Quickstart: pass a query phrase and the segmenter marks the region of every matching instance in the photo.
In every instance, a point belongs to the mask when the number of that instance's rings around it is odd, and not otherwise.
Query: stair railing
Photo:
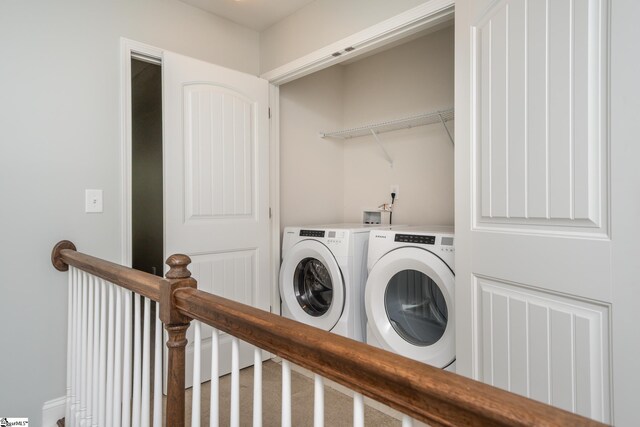
[[[363,396],[376,400],[406,415],[402,425],[411,425],[413,419],[435,426],[487,425],[494,426],[598,426],[598,422],[374,347],[199,290],[188,269],[190,259],[184,255],[171,255],[166,262],[170,268],[165,279],[80,253],[70,241],[62,241],[55,246],[52,255],[53,266],[62,271],[69,269],[69,289],[67,425],[87,425],[158,426],[162,425],[158,326],[161,322],[167,333],[168,360],[167,399],[164,417],[167,426],[185,426],[185,360],[186,332],[192,319],[196,321],[196,337],[201,323],[212,327],[233,337],[236,356],[238,339],[283,358],[283,385],[282,426],[291,426],[290,362],[315,373],[315,426],[322,426],[322,377],[354,390],[354,426],[364,424]],[[237,359],[232,373],[231,426],[239,425],[237,374]],[[150,309],[152,301],[156,306],[155,352],[150,350]],[[254,427],[262,424],[260,393],[254,393]],[[194,410],[200,410],[199,381],[194,381]],[[260,386],[261,359],[256,349],[256,389]],[[192,425],[200,425],[199,413],[192,415]],[[217,413],[211,413],[211,425],[217,425]],[[212,388],[211,396],[217,400],[218,390]],[[150,373],[151,365],[155,368],[153,378]],[[134,323],[143,316],[142,325]],[[131,300],[135,303],[132,317]],[[211,408],[217,408],[217,401],[212,403]],[[126,323],[133,317],[134,325]],[[197,365],[201,362],[196,351]]]
[[[73,242],[61,241],[54,248],[51,256],[54,267],[60,271],[69,270],[67,352],[67,402],[65,416],[65,426],[162,426],[162,327],[167,331],[168,364],[166,426],[184,426],[185,402],[185,360],[186,332],[191,319],[178,312],[173,301],[173,291],[182,288],[196,288],[196,283],[187,268],[191,260],[185,255],[175,255],[168,258],[169,270],[164,278],[126,267],[78,252]],[[151,321],[151,311],[155,311],[155,320]],[[154,347],[150,346],[153,328]]]

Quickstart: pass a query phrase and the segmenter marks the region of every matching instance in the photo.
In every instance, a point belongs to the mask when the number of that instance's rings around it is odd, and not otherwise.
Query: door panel
[[[476,194],[476,227],[484,229],[508,228],[524,232],[542,233],[557,230],[595,234],[607,236],[608,141],[603,131],[606,127],[606,108],[607,27],[606,2],[594,0],[582,2],[541,2],[517,0],[497,2],[473,27],[474,44],[472,48],[476,103],[472,114],[476,122],[474,150],[478,160],[474,174],[478,182]]]
[[[601,350],[609,347],[609,305],[582,300],[527,288],[486,277],[475,277],[475,284],[477,295],[478,355],[479,379],[490,384],[584,415],[600,419],[606,418],[610,410],[609,388],[610,380],[610,366],[608,353]]]
[[[191,270],[200,289],[266,310],[270,307],[270,272],[269,160],[268,82],[256,77],[165,51],[163,58],[163,92],[165,107],[165,254],[184,253],[192,258]],[[230,366],[230,339],[222,334],[220,341],[220,364],[223,375]],[[210,360],[211,329],[202,328],[203,360]],[[241,346],[241,367],[252,364],[252,347]],[[191,327],[188,333],[187,362],[191,363],[193,335]],[[188,387],[193,378],[187,376]]]
[[[456,2],[456,135],[468,135],[466,143],[456,144],[456,312],[458,372],[536,399],[607,422],[611,420],[612,396],[609,387],[612,369],[608,355],[613,351],[609,331],[613,293],[609,188],[610,182],[608,124],[609,0],[557,1],[497,0]]]
[[[215,220],[221,217],[239,217],[252,215],[254,192],[253,177],[255,156],[252,118],[256,116],[256,105],[241,94],[217,85],[192,84],[184,87],[185,107],[186,203],[187,212],[186,221]]]

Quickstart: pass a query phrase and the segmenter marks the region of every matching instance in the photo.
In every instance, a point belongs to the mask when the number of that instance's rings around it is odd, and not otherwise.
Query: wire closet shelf
[[[422,126],[438,123],[441,123],[445,128],[453,144],[453,139],[445,123],[454,119],[454,108],[438,111],[382,122],[343,130],[328,132],[320,132],[321,138],[328,138],[347,139],[375,134],[383,133],[397,130]]]

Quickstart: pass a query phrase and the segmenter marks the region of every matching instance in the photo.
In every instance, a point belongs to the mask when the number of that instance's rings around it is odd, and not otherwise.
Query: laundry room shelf
[[[347,139],[375,134],[383,133],[403,129],[438,123],[444,124],[454,119],[454,108],[450,109],[439,111],[388,121],[343,130],[328,132],[320,132],[321,138],[328,138]],[[445,125],[445,128],[452,142],[454,141]]]
[[[378,134],[397,130],[410,128],[438,123],[442,124],[452,144],[454,144],[454,140],[445,123],[454,119],[454,108],[449,109],[388,121],[368,125],[344,130],[329,132],[320,132],[320,137],[325,138],[347,139],[364,136],[372,135],[380,147],[386,159],[393,168],[393,161],[378,137]]]

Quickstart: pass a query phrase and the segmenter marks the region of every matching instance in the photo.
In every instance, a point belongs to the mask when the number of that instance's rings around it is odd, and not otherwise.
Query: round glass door
[[[296,267],[294,273],[294,290],[296,298],[301,308],[310,315],[316,317],[323,315],[330,309],[333,297],[333,284],[330,273],[325,265],[320,260],[310,257],[300,261]]]
[[[434,254],[424,249],[412,247],[402,247],[388,252],[379,259],[370,270],[365,289],[365,309],[367,317],[367,340],[371,343],[410,358],[442,368],[448,366],[455,358],[455,317],[454,292],[455,276],[446,264]]]
[[[337,262],[330,250],[320,242],[311,239],[301,241],[293,246],[285,255],[281,266],[279,287],[282,300],[282,314],[297,321],[329,331],[334,327],[341,317],[344,308],[345,298],[344,280]]]
[[[448,320],[448,312],[445,297],[436,282],[423,272],[410,269],[397,272],[389,281],[386,288],[384,299],[385,310],[390,323],[395,331],[408,342],[416,346],[428,346],[438,342],[445,332]]]

